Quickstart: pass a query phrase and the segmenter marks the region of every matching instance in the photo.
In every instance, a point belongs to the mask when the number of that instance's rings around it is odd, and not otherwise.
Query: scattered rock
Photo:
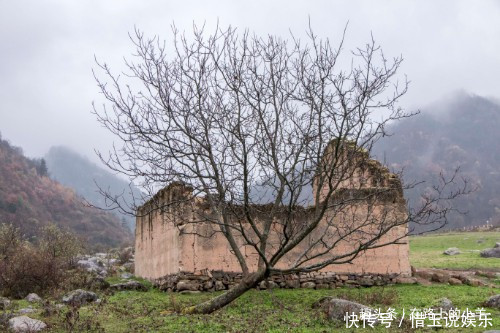
[[[122,283],[114,284],[110,286],[110,289],[113,290],[119,291],[128,290],[143,291],[147,291],[148,289],[146,286],[139,282],[134,280],[133,280]]]
[[[476,242],[479,244],[484,243],[485,240],[483,239],[478,239]]]
[[[103,277],[97,276],[92,279],[88,285],[89,288],[93,290],[104,290],[109,288],[110,286],[109,282],[106,281]]]
[[[459,249],[455,247],[450,247],[452,248],[449,248],[443,252],[443,254],[448,255],[457,255],[461,253]]]
[[[296,289],[294,288],[299,288],[300,286],[300,281],[298,280],[286,280],[286,287],[289,288]]]
[[[198,290],[194,291],[190,290],[185,290],[178,292],[181,294],[195,294],[202,293]]]
[[[444,283],[448,283],[450,277],[449,274],[442,272],[434,272],[431,280],[435,282]]]
[[[339,299],[332,297],[324,297],[317,302],[313,304],[313,308],[319,308],[323,310],[326,314],[329,320],[344,320],[345,313],[354,313],[359,315],[362,309],[371,309],[367,306],[357,303],[349,301],[343,299]]]
[[[178,291],[188,290],[192,291],[196,291],[199,290],[200,284],[192,280],[181,280],[177,283],[176,287]]]
[[[124,273],[123,273],[119,276],[124,279],[129,279],[133,277],[134,276],[130,273],[126,272]]]
[[[486,249],[480,252],[480,256],[486,258],[500,258],[500,247],[497,245],[500,243],[496,243],[495,247],[493,248]]]
[[[438,300],[437,305],[433,308],[436,310],[442,309],[443,312],[448,312],[454,308],[453,305],[452,301],[447,298],[442,298]]]
[[[19,316],[9,319],[9,327],[12,331],[17,332],[37,332],[43,330],[48,326],[44,322],[25,316]]]
[[[486,306],[489,307],[500,309],[500,294],[496,294],[498,295],[491,296],[485,303]]]
[[[95,293],[88,291],[80,289],[78,289],[71,292],[62,298],[62,302],[69,305],[76,306],[81,306],[85,304],[93,302],[97,300],[97,296]]]
[[[271,281],[261,281],[259,285],[259,288],[262,289],[272,289],[279,288],[278,284],[277,284],[273,281],[269,280]]]
[[[400,276],[395,279],[395,283],[400,284],[416,284],[417,282],[417,278],[413,277],[406,277]]]
[[[26,301],[31,302],[42,302],[42,298],[40,297],[35,293],[29,293],[25,298]]]
[[[34,310],[31,306],[28,307],[19,309],[17,312],[19,314],[26,314],[35,312],[35,308]]]
[[[358,284],[362,286],[367,287],[373,286],[374,283],[372,279],[364,277],[365,278],[362,278],[358,280]]]
[[[98,274],[102,276],[106,276],[107,274],[107,270],[104,264],[100,258],[96,257],[89,257],[91,258],[86,258],[78,260],[77,265],[82,268],[89,272],[97,273]]]
[[[301,284],[301,288],[312,289],[314,289],[316,285],[314,282],[304,282]]]
[[[225,290],[226,288],[222,281],[217,280],[215,283],[215,289],[216,291]]]
[[[0,297],[0,310],[5,310],[10,307],[11,303],[11,301],[9,299],[4,297]]]
[[[451,277],[448,281],[449,284],[452,285],[461,285],[463,284],[462,281],[456,278]]]

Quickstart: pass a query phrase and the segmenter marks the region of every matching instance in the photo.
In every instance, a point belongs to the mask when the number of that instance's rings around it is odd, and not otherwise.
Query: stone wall
[[[207,282],[207,286],[197,287],[197,291],[215,288],[215,283],[223,283],[226,287],[238,279],[241,269],[224,236],[208,223],[188,223],[198,219],[203,214],[211,215],[204,198],[186,199],[192,198],[191,189],[181,184],[172,184],[157,193],[155,197],[139,209],[136,225],[136,260],[135,269],[136,275],[152,280],[156,280],[162,288],[176,290],[178,281],[188,276]],[[391,221],[406,219],[406,207],[399,179],[376,161],[367,160],[359,165],[336,193],[334,200],[345,197],[362,199],[340,211],[328,211],[324,219],[332,221],[341,229],[368,218]],[[409,249],[407,239],[403,238],[400,244],[394,244],[365,251],[349,264],[331,265],[307,277],[303,276],[296,279],[299,283],[312,282],[323,287],[344,284],[352,284],[369,280],[373,283],[389,283],[397,275],[410,276]],[[279,262],[278,268],[286,268],[307,245],[318,237],[331,231],[326,222],[321,222],[317,229]],[[258,256],[253,248],[245,244],[242,237],[236,237],[236,241],[246,259],[251,270],[255,270],[257,266]],[[359,240],[361,233],[339,242],[335,249],[335,254],[348,253]],[[406,234],[408,226],[402,225],[393,229],[381,238],[379,242],[389,242]],[[222,272],[231,278],[221,280],[212,278],[207,272]],[[272,277],[274,283],[285,286],[291,277]],[[166,204],[160,209],[154,209],[152,202]],[[306,207],[303,214],[306,220],[312,207]],[[279,237],[279,230],[270,237]],[[213,287],[209,287],[208,281],[212,281]],[[377,196],[369,196],[372,191]],[[258,222],[260,216],[254,216]],[[176,201],[176,205],[169,204]]]

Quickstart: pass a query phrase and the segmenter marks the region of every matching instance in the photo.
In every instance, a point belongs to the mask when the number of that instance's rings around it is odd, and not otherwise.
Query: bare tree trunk
[[[250,289],[256,286],[260,282],[265,279],[266,275],[265,271],[258,271],[247,276],[238,284],[226,292],[218,296],[200,304],[188,307],[183,309],[182,312],[184,314],[208,314],[220,309],[233,301]]]

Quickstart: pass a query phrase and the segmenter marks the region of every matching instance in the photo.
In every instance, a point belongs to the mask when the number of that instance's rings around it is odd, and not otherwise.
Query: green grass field
[[[82,307],[76,314],[65,308],[54,314],[44,315],[40,305],[35,305],[38,311],[28,316],[42,320],[49,325],[48,332],[251,332],[434,332],[432,328],[412,330],[409,321],[403,322],[403,328],[396,327],[389,329],[378,325],[375,329],[346,329],[342,321],[332,322],[327,320],[325,314],[320,310],[312,308],[312,304],[324,296],[334,296],[359,302],[385,311],[390,307],[395,309],[399,314],[404,309],[408,319],[408,312],[413,308],[430,308],[442,297],[449,298],[457,308],[474,310],[482,305],[487,298],[500,292],[500,288],[461,286],[437,284],[431,286],[411,285],[399,285],[382,287],[323,290],[297,289],[293,290],[279,289],[268,291],[251,290],[228,306],[210,315],[181,315],[177,313],[182,307],[199,303],[212,297],[218,293],[202,293],[191,295],[184,295],[176,293],[164,293],[152,288],[147,292],[119,292],[112,294],[100,294],[102,304]],[[480,258],[478,252],[467,252],[493,246],[500,238],[500,232],[460,233],[438,234],[411,238],[411,263],[417,267],[431,267],[461,269],[486,269],[499,271],[500,259],[490,259]],[[500,329],[500,309],[485,308],[493,318],[491,329]],[[486,330],[482,327],[470,328],[443,329],[443,332],[482,332]],[[456,256],[442,256],[442,251],[451,246],[457,247],[464,252]],[[28,305],[27,301],[14,301],[14,311]],[[121,279],[112,276],[108,281],[114,283]],[[59,302],[57,298],[50,300],[54,303]],[[483,243],[477,243],[478,239],[484,239]],[[400,323],[395,321],[393,325]]]
[[[396,285],[398,286],[354,289],[314,290],[299,289],[295,290],[250,291],[225,308],[210,315],[178,315],[174,311],[182,306],[198,303],[212,297],[215,293],[205,293],[193,295],[167,294],[154,290],[146,292],[120,292],[108,297],[104,296],[102,305],[87,306],[80,309],[78,320],[67,321],[67,310],[55,315],[45,317],[39,313],[30,316],[38,318],[50,325],[50,332],[69,332],[68,322],[74,323],[73,330],[83,332],[104,330],[106,332],[330,332],[353,332],[344,327],[344,322],[329,322],[320,310],[313,309],[311,305],[323,296],[336,296],[364,303],[385,310],[389,307],[395,308],[399,313],[403,308],[407,311],[412,308],[425,308],[433,305],[440,297],[447,297],[459,308],[477,309],[491,295],[499,293],[499,289],[481,287],[436,285],[427,287],[415,285]],[[412,332],[410,323],[406,321],[403,328],[386,329],[380,326],[374,329],[358,330],[369,332]],[[500,311],[492,309],[487,309],[492,315],[494,328],[500,328]],[[484,328],[461,330],[447,329],[443,332],[483,332]],[[431,332],[433,329],[421,329],[416,332]],[[26,306],[26,301],[20,301],[19,306]]]
[[[466,233],[444,233],[413,237],[410,238],[410,262],[415,267],[419,267],[457,269],[483,269],[500,271],[500,259],[496,258],[482,258],[479,254],[480,250],[493,247],[496,242],[500,242],[500,232],[468,232]],[[452,256],[443,255],[442,252],[450,247],[456,247],[460,249],[462,253],[458,255]]]

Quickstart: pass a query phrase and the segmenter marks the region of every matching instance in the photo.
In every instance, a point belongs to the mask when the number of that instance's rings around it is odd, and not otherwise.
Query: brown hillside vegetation
[[[0,222],[11,223],[20,228],[21,232],[30,237],[35,236],[40,227],[51,222],[61,227],[69,229],[84,239],[88,244],[100,247],[116,246],[131,240],[131,233],[124,228],[116,217],[109,213],[85,206],[81,198],[76,195],[74,191],[49,178],[46,174],[45,166],[41,167],[40,161],[28,159],[23,154],[21,149],[10,145],[7,141],[0,139]]]

